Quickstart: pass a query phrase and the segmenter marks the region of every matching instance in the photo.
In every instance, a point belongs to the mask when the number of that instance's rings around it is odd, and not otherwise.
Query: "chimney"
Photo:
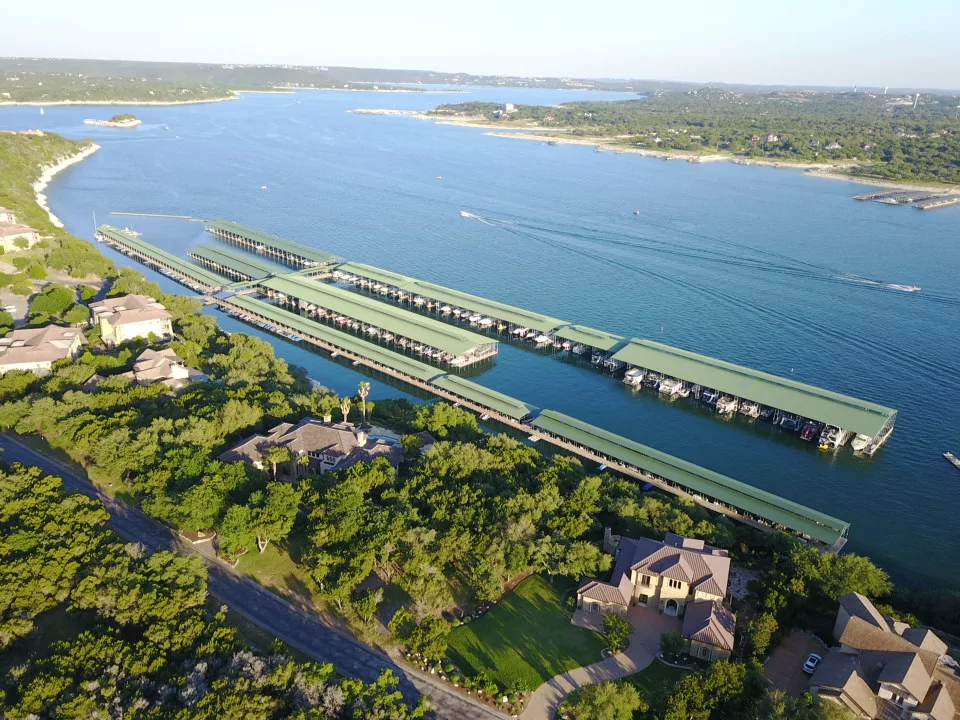
[[[323,415],[323,422],[326,424],[330,424],[332,421],[332,414],[328,413]]]
[[[366,431],[358,431],[356,434],[357,441],[359,446],[362,447],[366,445],[368,437]]]

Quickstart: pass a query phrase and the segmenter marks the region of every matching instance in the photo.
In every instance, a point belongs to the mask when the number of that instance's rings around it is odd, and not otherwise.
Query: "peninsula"
[[[555,106],[476,102],[442,105],[424,115],[437,121],[503,130],[500,136],[552,142],[596,145],[597,149],[636,153],[695,162],[719,159],[824,170],[865,179],[940,186],[942,190],[960,183],[960,121],[955,117],[958,98],[947,95],[926,94],[894,96],[875,93],[840,93],[791,91],[753,93],[706,87],[695,90],[655,93],[641,100],[567,103]]]
[[[142,121],[133,114],[117,114],[107,120],[85,119],[84,124],[103,127],[124,128],[131,128],[142,124]]]

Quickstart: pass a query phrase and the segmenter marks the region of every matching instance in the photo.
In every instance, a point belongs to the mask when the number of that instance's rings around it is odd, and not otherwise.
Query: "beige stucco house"
[[[631,606],[644,605],[669,616],[685,617],[681,634],[689,643],[689,652],[705,659],[726,659],[732,651],[736,618],[723,604],[727,591],[730,569],[730,560],[727,551],[707,545],[703,541],[668,533],[663,540],[622,538],[617,545],[615,565],[611,581],[585,580],[577,590],[577,606],[587,612],[626,612]]]
[[[14,330],[0,339],[0,375],[13,370],[31,371],[41,376],[51,373],[53,362],[76,357],[85,340],[81,331],[77,328],[49,325],[39,328],[28,328]]]
[[[161,382],[172,389],[179,389],[193,382],[207,379],[206,375],[198,370],[186,366],[183,360],[170,347],[159,350],[148,348],[138,356],[131,371],[123,374],[138,384],[145,385]]]
[[[152,334],[159,339],[173,337],[171,315],[162,304],[151,297],[134,294],[110,298],[90,304],[90,308],[100,326],[102,339],[109,346],[116,346],[134,339],[147,338]]]
[[[945,684],[951,680],[937,678],[939,661],[947,651],[947,645],[929,629],[915,628],[882,615],[868,599],[857,592],[841,597],[834,633],[839,645],[830,649],[809,682],[811,693],[840,704],[866,720],[896,718],[907,720],[954,720],[955,707]]]

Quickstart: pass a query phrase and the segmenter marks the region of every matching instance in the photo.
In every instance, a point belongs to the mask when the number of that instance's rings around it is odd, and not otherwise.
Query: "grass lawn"
[[[676,682],[692,671],[671,667],[655,660],[652,664],[642,671],[626,677],[624,681],[628,682],[636,687],[642,697],[653,705],[657,698],[669,694]]]
[[[255,548],[241,557],[237,567],[238,571],[252,578],[265,587],[272,589],[281,595],[293,600],[303,608],[311,605],[322,606],[322,602],[319,596],[319,589],[303,567],[294,562],[288,553],[272,541],[262,554]]]
[[[465,673],[471,675],[482,671],[491,679],[507,687],[518,681],[524,682],[529,689],[534,689],[555,675],[577,667],[599,661],[605,644],[597,633],[571,625],[570,615],[561,604],[561,596],[570,584],[557,577],[553,586],[542,576],[531,576],[483,617],[469,624],[454,629],[449,636],[449,657]]]

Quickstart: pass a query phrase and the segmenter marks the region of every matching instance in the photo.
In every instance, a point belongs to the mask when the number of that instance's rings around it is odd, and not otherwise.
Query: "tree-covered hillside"
[[[790,93],[752,94],[707,88],[686,92],[658,93],[648,98],[628,101],[569,103],[556,106],[520,105],[510,108],[495,103],[465,103],[439,106],[431,113],[438,116],[478,117],[490,123],[568,132],[578,136],[602,138],[622,146],[702,154],[727,153],[747,157],[810,163],[856,162],[858,174],[897,180],[960,183],[960,123],[956,116],[959,99],[952,96],[923,95],[919,97],[845,93]]]

